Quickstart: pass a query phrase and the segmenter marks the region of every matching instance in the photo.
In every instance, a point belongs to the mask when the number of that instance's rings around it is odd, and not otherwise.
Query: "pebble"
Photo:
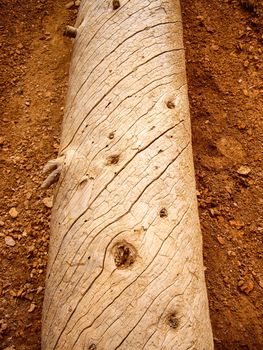
[[[69,1],[71,2],[68,2],[65,6],[66,9],[70,9],[75,5],[74,1]]]
[[[27,200],[29,200],[32,196],[32,192],[27,192],[26,195],[25,195]]]
[[[225,241],[223,237],[217,236],[217,239],[220,244],[223,245],[225,244]]]
[[[212,45],[211,46],[212,50],[217,51],[219,50],[219,46],[215,44],[214,44]]]
[[[53,197],[45,197],[42,201],[43,204],[48,208],[52,208],[53,204]]]
[[[79,0],[75,0],[75,6],[78,7],[80,6],[80,2],[82,1]]]
[[[223,279],[225,283],[229,283],[230,282],[230,278],[227,276],[223,278]]]
[[[245,223],[239,220],[237,220],[231,219],[233,220],[229,220],[229,224],[233,227],[239,230],[240,229],[244,227],[245,225]]]
[[[15,207],[13,207],[9,210],[9,214],[13,219],[17,218],[18,214],[18,213]]]
[[[236,255],[236,253],[230,250],[227,252],[228,256],[232,256],[235,257]]]
[[[245,61],[243,65],[244,65],[244,66],[246,69],[249,65],[249,61]]]
[[[1,220],[0,221],[0,227],[4,226],[5,223]]]
[[[246,129],[247,126],[245,122],[239,119],[237,122],[237,124],[236,124],[238,129],[242,130]]]
[[[39,286],[37,289],[36,294],[39,294],[45,289],[41,286]]]
[[[248,175],[251,171],[251,169],[247,166],[242,166],[244,165],[240,166],[238,170],[237,169],[237,173],[244,176]]]
[[[45,97],[50,98],[52,95],[51,91],[47,91],[45,94]]]
[[[31,303],[30,308],[29,306],[28,312],[31,313],[35,310],[36,306],[36,305],[37,304]]]
[[[17,244],[16,243],[12,237],[8,236],[6,236],[5,239],[5,244],[8,246],[13,247]]]
[[[247,89],[244,89],[242,90],[244,95],[248,97],[249,95],[249,93]]]
[[[4,319],[0,319],[0,332],[1,332],[5,331],[8,327],[7,323],[5,323]]]
[[[252,292],[254,288],[254,284],[252,280],[248,280],[244,281],[242,280],[238,282],[238,285],[239,289],[247,295],[251,293]]]

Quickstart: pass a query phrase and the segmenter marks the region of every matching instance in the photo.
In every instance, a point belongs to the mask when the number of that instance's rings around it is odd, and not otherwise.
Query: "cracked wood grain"
[[[191,133],[187,91],[180,5],[178,0],[120,0],[117,7],[110,0],[94,1],[82,0],[76,25],[78,29],[71,65],[69,87],[63,125],[59,158],[49,163],[45,170],[60,172],[52,216],[48,271],[43,312],[42,350],[111,350],[118,349],[129,350],[186,349],[213,350],[213,342],[209,315],[202,257],[202,239],[199,226],[191,145]]]

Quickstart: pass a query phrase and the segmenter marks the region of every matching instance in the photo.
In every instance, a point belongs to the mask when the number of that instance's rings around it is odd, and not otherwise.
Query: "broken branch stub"
[[[45,189],[49,188],[52,184],[56,183],[59,179],[62,169],[65,158],[66,157],[62,156],[55,159],[49,160],[45,166],[43,168],[42,173],[45,174],[46,174],[51,171],[51,173],[43,182],[41,186],[41,188]]]
[[[70,38],[75,38],[77,35],[77,28],[67,25],[64,29],[63,34],[65,36],[66,36]]]

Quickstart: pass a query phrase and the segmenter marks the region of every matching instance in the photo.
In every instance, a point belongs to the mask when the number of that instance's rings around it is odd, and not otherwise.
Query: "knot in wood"
[[[171,328],[176,329],[178,327],[179,323],[179,321],[175,313],[172,313],[168,315],[167,320],[168,324]]]
[[[88,348],[88,350],[96,350],[97,348],[98,347],[94,344],[91,344]]]
[[[160,217],[163,218],[168,216],[168,213],[166,208],[162,208],[159,213]]]
[[[118,0],[113,0],[112,4],[113,10],[117,10],[120,6],[120,1]]]
[[[167,104],[167,108],[172,109],[176,108],[175,107],[175,106],[174,102],[173,102],[169,100],[168,102],[167,100],[166,106]]]
[[[112,155],[108,157],[107,161],[107,165],[115,165],[119,162],[120,156],[118,155]]]
[[[114,261],[117,268],[126,268],[133,264],[136,258],[136,251],[134,247],[126,242],[118,242],[113,248]]]

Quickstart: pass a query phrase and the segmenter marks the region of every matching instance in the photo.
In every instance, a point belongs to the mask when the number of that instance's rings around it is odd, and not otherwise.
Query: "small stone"
[[[74,1],[69,1],[71,2],[68,2],[65,6],[66,9],[70,9],[75,5]]]
[[[75,0],[75,6],[78,7],[80,6],[80,2],[82,1],[79,0]]]
[[[248,295],[249,294],[253,291],[254,287],[254,284],[252,280],[248,280],[244,281],[242,280],[238,282],[238,286],[240,290],[241,291]]]
[[[3,349],[4,350],[15,350],[15,347],[13,346],[9,346]]]
[[[245,122],[239,119],[237,122],[237,124],[236,124],[238,129],[242,130],[246,129],[247,126]]]
[[[13,247],[17,244],[16,243],[12,237],[8,236],[6,236],[5,239],[5,244],[8,246]]]
[[[215,44],[214,44],[212,45],[211,46],[212,50],[217,51],[219,50],[219,46]]]
[[[230,278],[227,276],[225,277],[223,278],[225,279],[223,279],[225,283],[229,283],[230,282]]]
[[[248,97],[249,95],[249,93],[247,89],[244,89],[242,90],[244,95]]]
[[[205,29],[206,27],[207,32],[212,33],[214,32],[214,28],[208,25],[205,25]]]
[[[56,151],[59,150],[60,145],[58,143],[54,143],[53,146],[53,147]]]
[[[30,101],[28,99],[25,103],[26,106],[30,106]]]
[[[229,221],[229,223],[230,225],[238,230],[244,227],[245,225],[245,223],[241,221],[237,220],[233,220],[235,219]]]
[[[4,226],[5,223],[1,220],[0,221],[0,227]]]
[[[8,326],[4,319],[0,319],[0,333],[5,331],[8,327]]]
[[[31,313],[35,310],[36,306],[34,303],[31,303],[31,304],[28,310],[28,313]]]
[[[35,250],[35,246],[33,245],[29,246],[28,245],[27,251],[29,254],[33,252]]]
[[[24,298],[30,301],[32,301],[34,297],[32,293],[29,293],[25,295]]]
[[[45,94],[45,97],[50,98],[52,95],[51,91],[47,91]]]
[[[39,294],[45,289],[41,286],[39,286],[37,289],[36,294]]]
[[[17,45],[18,49],[22,49],[23,48],[23,44],[21,43],[20,43]]]
[[[251,169],[247,166],[240,166],[238,170],[237,169],[237,173],[241,175],[246,176],[251,172]]]
[[[218,209],[214,208],[210,208],[209,210],[212,216],[219,216],[220,215],[220,211]]]
[[[27,192],[26,195],[25,195],[27,200],[29,200],[32,196],[32,192]]]
[[[13,219],[17,218],[18,214],[18,213],[15,207],[13,207],[9,210],[9,214]]]
[[[230,232],[231,237],[236,238],[242,238],[244,235],[245,234],[242,230],[238,229],[231,229]]]
[[[53,197],[45,197],[42,201],[44,205],[48,208],[52,208],[53,204]]]
[[[231,256],[235,257],[236,255],[236,253],[230,250],[227,252],[228,256],[232,257]]]
[[[245,61],[243,65],[244,65],[244,66],[246,69],[249,65],[249,61]]]
[[[220,244],[223,245],[225,244],[225,241],[223,237],[219,236],[217,236],[217,239]]]

